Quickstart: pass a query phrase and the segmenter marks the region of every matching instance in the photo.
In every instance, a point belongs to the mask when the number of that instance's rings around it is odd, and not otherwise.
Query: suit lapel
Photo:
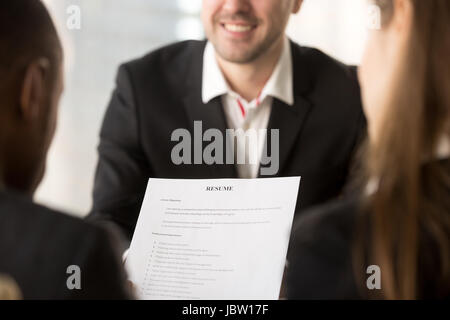
[[[279,172],[281,172],[287,163],[287,161],[304,124],[311,107],[310,103],[301,97],[296,96],[295,101],[293,106],[290,106],[279,100],[275,99],[272,107],[272,111],[268,127],[268,138],[270,141],[270,129],[279,129]]]
[[[192,129],[194,128],[194,121],[202,121],[203,131],[205,131],[212,128],[217,129],[224,133],[227,127],[225,117],[220,99],[216,98],[212,100],[207,104],[203,104],[200,98],[193,95],[188,95],[184,100],[184,107],[188,117],[189,123]]]
[[[291,41],[291,47],[293,63],[293,79],[294,103],[291,107],[278,99],[274,99],[273,105],[268,127],[270,135],[270,129],[279,129],[280,136],[279,147],[279,172],[282,172],[283,168],[287,165],[287,161],[295,144],[298,139],[312,106],[310,102],[306,98],[307,94],[310,90],[310,77],[307,65],[301,55],[301,48],[296,44]]]
[[[204,104],[201,97],[203,72],[203,54],[206,43],[202,48],[201,52],[194,52],[192,62],[188,77],[187,92],[183,101],[184,109],[187,115],[190,131],[194,133],[194,121],[202,121],[202,128],[203,132],[209,129],[217,129],[221,131],[225,142],[227,125],[220,97],[213,99],[208,103]],[[233,165],[215,165],[209,166],[203,165],[208,168],[211,177],[230,178],[237,177],[237,171]]]

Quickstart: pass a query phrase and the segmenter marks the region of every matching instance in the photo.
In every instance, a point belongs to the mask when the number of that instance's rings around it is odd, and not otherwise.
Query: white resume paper
[[[136,285],[140,299],[177,300],[274,300],[279,298],[280,290],[290,235],[300,182],[299,176],[291,178],[191,180],[150,179],[127,259],[126,264],[130,280]]]

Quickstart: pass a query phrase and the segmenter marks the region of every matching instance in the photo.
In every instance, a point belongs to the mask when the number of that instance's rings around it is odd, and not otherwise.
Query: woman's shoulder
[[[347,238],[351,234],[358,215],[360,211],[361,202],[359,197],[354,196],[334,201],[327,204],[310,209],[301,214],[294,224],[292,234],[294,238],[300,238],[306,241],[311,240],[320,236],[325,236],[340,235]]]
[[[337,201],[315,208],[303,213],[301,217],[297,220],[293,229],[288,258],[287,290],[289,299],[357,299],[361,298],[355,282],[352,266],[353,259],[352,252],[355,237],[354,228],[357,219],[359,208],[359,201],[356,197]]]

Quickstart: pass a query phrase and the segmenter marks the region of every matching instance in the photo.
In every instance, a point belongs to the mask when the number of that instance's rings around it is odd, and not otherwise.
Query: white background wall
[[[92,203],[92,189],[97,157],[98,136],[102,119],[113,88],[116,71],[119,64],[144,54],[153,49],[174,41],[188,39],[200,39],[204,37],[199,15],[202,0],[44,0],[58,25],[65,49],[66,88],[61,104],[58,129],[49,155],[47,173],[36,197],[37,202],[81,216],[87,215]],[[289,37],[304,45],[314,46],[347,63],[357,64],[360,59],[366,34],[365,23],[365,0],[305,0],[301,13],[292,17],[288,30]],[[68,30],[66,26],[67,8],[71,5],[78,5],[81,10],[81,30]]]

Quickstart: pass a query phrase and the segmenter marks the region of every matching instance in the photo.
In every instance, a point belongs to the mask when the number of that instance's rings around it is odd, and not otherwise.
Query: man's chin
[[[259,56],[259,52],[256,48],[248,46],[244,48],[241,46],[227,46],[226,50],[216,49],[217,53],[221,59],[230,63],[241,64],[247,64],[253,62]]]

